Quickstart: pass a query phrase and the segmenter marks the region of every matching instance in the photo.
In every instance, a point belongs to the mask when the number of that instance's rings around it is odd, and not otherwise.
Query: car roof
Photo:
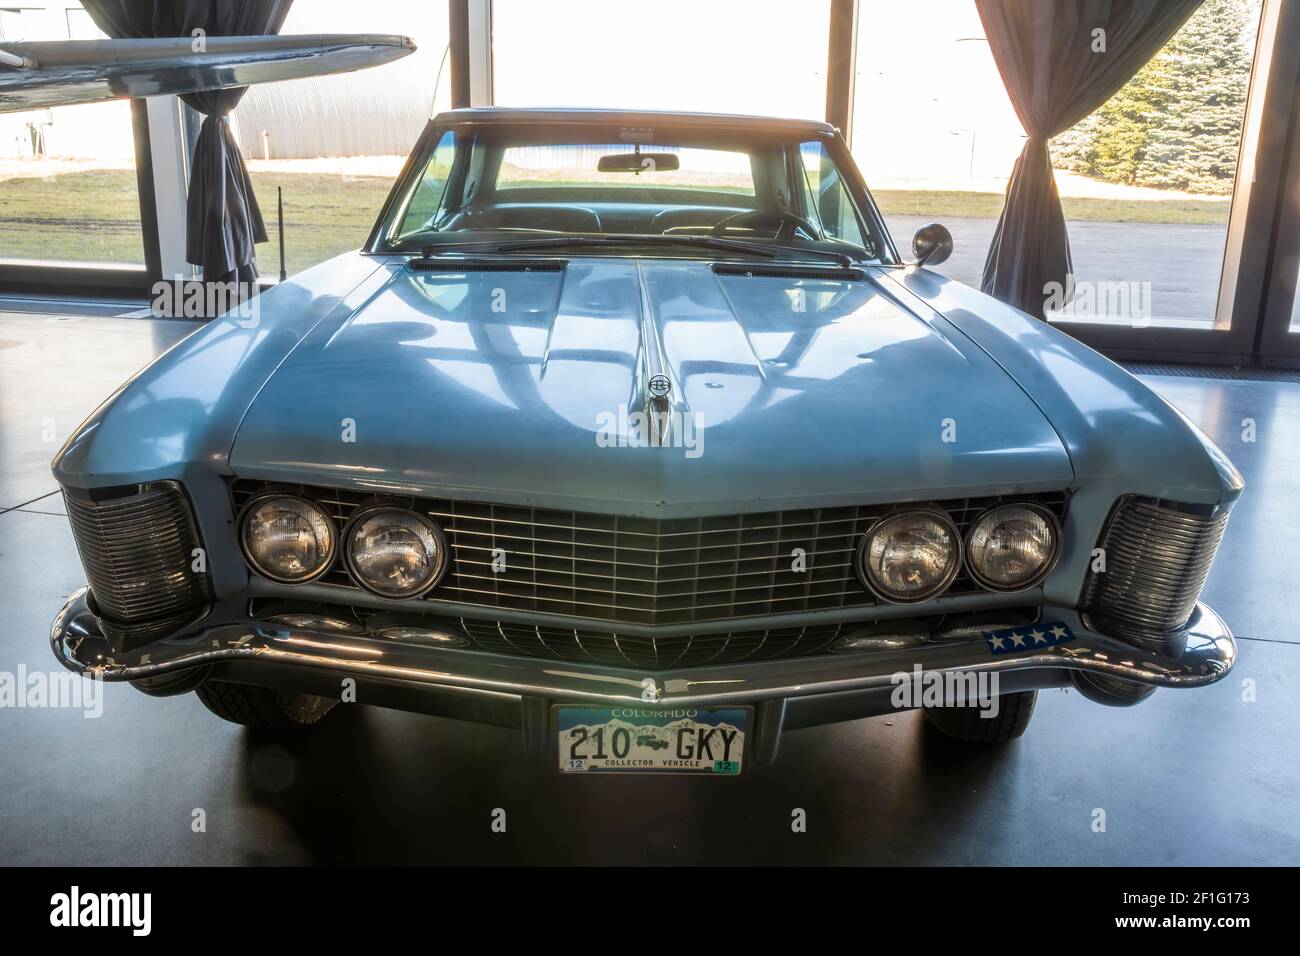
[[[565,108],[519,108],[478,107],[448,110],[433,116],[433,122],[444,125],[464,123],[487,124],[513,124],[660,126],[747,129],[781,132],[833,134],[836,129],[827,123],[809,120],[728,114],[684,112]]]

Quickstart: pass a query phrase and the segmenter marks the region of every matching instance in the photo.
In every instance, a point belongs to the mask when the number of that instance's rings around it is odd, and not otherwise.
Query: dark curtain
[[[184,94],[181,99],[204,116],[195,148],[187,201],[187,261],[201,267],[205,281],[251,281],[257,277],[254,243],[267,241],[266,229],[247,169],[225,118],[244,95],[245,87]],[[169,37],[191,37],[197,28],[210,37],[272,35],[279,32],[293,0],[81,0],[96,25],[112,38],[129,39]]]
[[[1065,288],[1071,264],[1067,231],[1052,168],[1047,141],[1080,121],[1114,95],[1169,39],[1200,4],[1198,0],[974,0],[1007,92],[1028,136],[1009,181],[1004,205],[987,258],[982,278],[982,290],[1039,318],[1044,318],[1045,284],[1055,281]]]

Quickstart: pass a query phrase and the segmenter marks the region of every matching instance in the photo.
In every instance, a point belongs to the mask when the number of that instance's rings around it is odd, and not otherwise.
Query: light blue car
[[[946,735],[982,743],[1022,734],[1039,688],[1070,685],[1100,704],[1131,705],[1158,689],[1205,687],[1231,670],[1236,650],[1229,628],[1198,598],[1243,479],[1224,455],[1181,414],[1120,368],[1048,325],[930,270],[952,247],[941,225],[917,232],[911,262],[899,255],[840,136],[824,123],[696,114],[476,109],[443,113],[429,122],[363,250],[322,263],[202,328],[125,384],[76,431],[53,461],[89,583],[70,598],[52,625],[53,652],[66,667],[161,695],[193,691],[221,718],[261,727],[308,727],[343,699],[519,728],[528,749],[562,767],[727,772],[773,760],[783,730],[917,707]],[[675,745],[624,761],[621,746],[671,716]],[[567,736],[555,730],[565,707],[585,708]]]

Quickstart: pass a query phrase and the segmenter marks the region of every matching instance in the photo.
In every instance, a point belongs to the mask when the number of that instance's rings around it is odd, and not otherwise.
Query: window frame
[[[159,242],[156,199],[146,105],[143,99],[130,100],[144,265],[136,267],[121,265],[77,265],[36,260],[0,260],[0,295],[66,296],[70,294],[92,297],[147,298],[152,287],[162,278],[161,253]]]
[[[1286,39],[1300,35],[1300,8],[1275,0],[1263,0],[1238,153],[1238,161],[1221,264],[1216,313],[1212,328],[1142,327],[1115,326],[1075,320],[1054,321],[1049,324],[1115,360],[1192,362],[1209,365],[1246,365],[1272,362],[1260,339],[1269,320],[1265,311],[1266,282],[1275,265],[1274,221],[1287,195],[1283,160],[1292,124],[1300,48]]]
[[[454,152],[456,144],[455,132],[448,130],[439,137],[429,156],[429,160],[421,171],[411,191],[409,200],[398,218],[394,220],[395,228],[390,231],[390,241],[398,240],[421,230],[413,229],[408,231],[404,228],[430,168],[433,164],[439,150],[448,136],[452,137],[452,161],[448,167],[434,211],[434,220],[439,219],[446,208],[447,198],[451,192],[453,181],[459,179],[457,167],[460,156]]]
[[[791,166],[793,176],[798,179],[798,187],[792,187],[792,193],[799,195],[803,215],[820,228],[826,241],[837,241],[864,247],[869,231],[864,224],[857,203],[851,201],[849,210],[860,241],[856,243],[828,230],[819,201],[822,194],[821,185],[822,173],[818,172],[819,180],[816,191],[812,186],[804,159],[804,145],[814,144],[822,148],[823,155],[818,165],[822,165],[829,154],[822,139],[810,138],[791,144],[787,159]],[[850,191],[845,183],[841,166],[831,157],[840,190],[846,194]],[[844,220],[842,212],[834,227],[839,230]],[[815,217],[807,215],[811,211]]]
[[[445,134],[450,131],[473,136],[480,128],[497,124],[466,120],[448,122],[438,116],[429,121],[407,159],[377,217],[362,252],[369,255],[413,255],[411,251],[401,252],[388,247],[396,237],[434,150]],[[902,263],[886,225],[864,180],[842,139],[837,133],[814,130],[784,133],[772,131],[774,137],[785,136],[786,146],[819,140],[840,171],[842,184],[857,208],[855,214],[864,236],[874,238],[879,246],[876,264],[895,265]],[[450,189],[463,188],[464,160],[458,157],[448,181]],[[743,137],[745,133],[766,132],[761,126],[749,127],[726,127],[720,130],[723,136]],[[558,139],[568,139],[574,135],[574,126],[538,123],[538,127],[553,126]],[[607,129],[607,123],[592,123],[589,128],[594,131]]]

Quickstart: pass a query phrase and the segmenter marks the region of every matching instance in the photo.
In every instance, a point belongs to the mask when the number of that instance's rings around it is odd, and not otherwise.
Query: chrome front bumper
[[[1047,607],[1042,620],[1066,622],[1076,638],[1066,643],[993,656],[983,639],[935,642],[907,648],[661,671],[642,671],[500,655],[294,627],[261,619],[206,626],[189,636],[160,640],[132,652],[115,653],[87,601],[87,588],[73,593],[52,624],[51,640],[55,656],[70,670],[112,681],[138,681],[199,667],[245,664],[273,665],[277,671],[316,670],[335,679],[344,676],[423,688],[504,698],[666,707],[694,707],[888,691],[918,666],[925,672],[996,672],[1006,692],[1029,686],[1052,686],[1051,680],[1006,680],[1014,675],[1088,673],[1159,687],[1198,687],[1225,677],[1236,659],[1236,646],[1230,631],[1214,611],[1200,603],[1186,629],[1168,638],[1158,653],[1090,630],[1076,611]]]

